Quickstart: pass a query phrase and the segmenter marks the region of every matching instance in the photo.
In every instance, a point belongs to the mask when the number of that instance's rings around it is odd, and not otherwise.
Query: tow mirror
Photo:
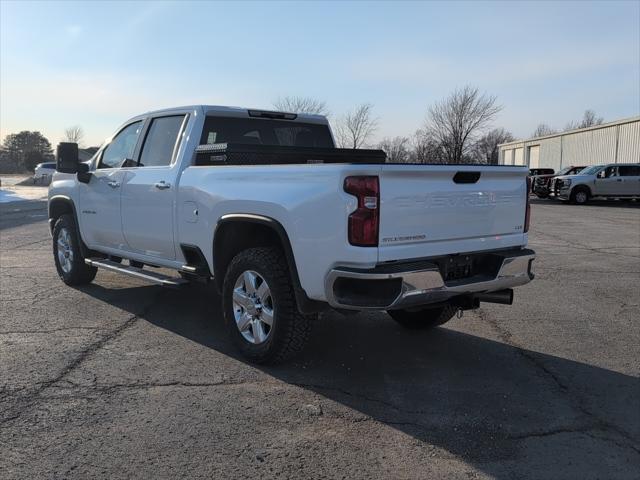
[[[56,152],[56,171],[63,173],[77,173],[79,164],[78,147],[77,143],[67,142],[62,142],[58,144]]]

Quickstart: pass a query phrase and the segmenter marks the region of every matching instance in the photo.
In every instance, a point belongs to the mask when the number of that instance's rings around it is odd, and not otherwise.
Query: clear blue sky
[[[375,137],[409,135],[422,125],[427,107],[458,86],[470,84],[497,96],[504,109],[496,122],[519,137],[528,136],[540,121],[560,128],[590,107],[608,121],[640,114],[640,2],[423,2],[325,2],[258,3],[170,2],[19,2],[0,0],[0,135],[25,129],[42,131],[54,144],[61,140],[65,126],[83,125],[87,144],[98,144],[128,117],[151,109],[185,104],[204,103],[268,108],[279,95],[303,95],[325,100],[335,117],[359,102],[372,102],[381,124]]]

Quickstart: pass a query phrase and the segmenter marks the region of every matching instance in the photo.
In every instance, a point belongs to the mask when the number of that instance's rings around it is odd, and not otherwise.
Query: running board
[[[153,283],[158,285],[175,287],[189,282],[182,278],[169,276],[164,274],[130,266],[125,266],[113,261],[106,259],[97,259],[89,258],[84,260],[87,265],[123,274]]]

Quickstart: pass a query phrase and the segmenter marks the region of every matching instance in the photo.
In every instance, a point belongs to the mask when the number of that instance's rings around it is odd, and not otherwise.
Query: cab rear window
[[[220,143],[233,143],[249,145],[291,146],[304,147],[319,147],[330,148],[334,147],[333,141],[327,125],[316,124],[293,121],[256,118],[207,117],[201,138],[201,145]]]

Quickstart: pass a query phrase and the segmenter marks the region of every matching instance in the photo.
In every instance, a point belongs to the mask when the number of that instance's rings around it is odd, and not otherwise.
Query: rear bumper
[[[498,291],[526,284],[534,278],[531,268],[535,255],[534,251],[527,249],[513,249],[487,253],[467,254],[399,263],[382,264],[373,269],[336,268],[330,271],[325,282],[326,297],[330,305],[336,308],[360,310],[368,309],[375,310],[399,309],[447,301],[455,297],[470,296],[474,294]],[[443,273],[447,275],[447,262],[452,262],[462,257],[467,259],[475,265],[469,275],[463,278],[445,280]]]

